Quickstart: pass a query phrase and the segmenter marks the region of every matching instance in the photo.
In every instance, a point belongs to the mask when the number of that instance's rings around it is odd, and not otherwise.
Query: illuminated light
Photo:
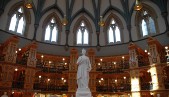
[[[68,24],[68,20],[66,19],[66,15],[64,15],[64,17],[62,21],[62,25],[66,26]]]
[[[144,51],[147,53],[147,50]]]
[[[64,80],[64,84],[66,81],[67,80]]]
[[[14,94],[14,91],[11,93]]]
[[[50,79],[47,80],[50,81]]]
[[[116,64],[116,62],[113,63]]]
[[[67,65],[67,63],[64,64]]]
[[[122,56],[122,60],[123,59],[126,57]]]
[[[64,80],[63,76],[61,79]]]
[[[45,56],[41,55],[41,59],[42,58]]]
[[[101,83],[101,80],[99,80],[99,83]]]
[[[100,59],[101,62],[103,59]]]
[[[43,77],[41,76],[40,74],[39,78]]]
[[[16,71],[18,71],[17,67],[15,70]]]
[[[136,0],[135,7],[134,5],[134,10],[138,11],[141,10],[143,6],[142,5],[139,1],[140,0]]]
[[[148,55],[150,55],[150,52],[148,52]]]
[[[17,49],[20,51],[21,51],[21,48]]]
[[[100,20],[98,24],[102,27],[105,25],[105,21],[104,23],[103,18],[104,17],[100,16]]]
[[[18,53],[18,51],[15,52]]]
[[[29,9],[32,9],[33,5],[32,7],[32,0],[25,0],[25,7]]]
[[[52,61],[49,61],[49,65],[51,62]]]
[[[168,50],[168,47],[166,45],[165,49]]]
[[[99,62],[98,65],[101,65]]]
[[[65,59],[66,58],[61,59],[64,61]]]
[[[150,71],[151,70],[147,70],[148,74]]]
[[[117,79],[114,81],[117,82]]]
[[[126,79],[126,77],[122,77],[125,79]]]
[[[101,80],[104,80],[102,77]]]

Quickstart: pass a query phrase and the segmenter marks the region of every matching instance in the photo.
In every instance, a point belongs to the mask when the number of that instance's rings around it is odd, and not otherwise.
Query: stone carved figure
[[[88,88],[89,78],[89,73],[91,70],[91,66],[89,58],[84,54],[86,54],[86,50],[84,49],[82,49],[82,56],[79,57],[77,61],[78,68],[77,75],[77,79],[78,89],[84,89]]]

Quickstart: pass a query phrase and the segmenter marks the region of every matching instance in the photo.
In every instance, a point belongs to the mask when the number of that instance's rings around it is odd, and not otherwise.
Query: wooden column
[[[89,74],[90,77],[89,82],[89,87],[91,91],[92,92],[96,92],[96,72],[95,74],[96,70],[95,57],[95,53],[94,49],[90,48],[89,50],[88,48],[87,55],[89,57],[92,68],[92,69]]]
[[[33,91],[34,78],[36,71],[36,64],[37,58],[36,60],[37,47],[37,43],[33,41],[33,42],[29,44],[22,48],[18,55],[18,57],[21,57],[21,60],[26,62],[21,62],[22,65],[26,65],[28,68],[25,69],[25,76],[24,85],[24,89],[29,90],[29,92],[25,92],[29,95],[32,93],[30,91],[32,90]],[[26,57],[23,57],[24,56]]]
[[[12,87],[13,75],[15,68],[14,63],[16,63],[16,60],[17,54],[16,54],[18,42],[19,42],[19,38],[16,36],[12,36],[3,43],[0,48],[1,48],[0,53],[3,60],[0,61],[4,61],[0,63],[1,71],[1,76],[0,74],[1,78],[0,83],[1,90],[6,91],[7,91],[9,95],[9,93]]]
[[[68,92],[70,92],[70,94],[74,95],[76,91],[77,87],[76,75],[77,71],[77,64],[76,64],[78,56],[78,50],[74,48],[72,48],[70,52],[70,63],[69,67],[68,80],[68,86],[69,84],[68,88]]]
[[[16,59],[17,55],[16,52],[17,54],[16,50],[17,52],[17,47],[19,40],[20,39],[16,36],[13,36],[11,37],[2,44],[2,48],[3,48],[2,54],[4,55],[4,61],[7,62],[12,63],[16,63]]]

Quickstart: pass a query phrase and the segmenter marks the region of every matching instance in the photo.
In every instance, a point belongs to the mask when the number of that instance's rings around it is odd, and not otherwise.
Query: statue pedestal
[[[77,89],[76,93],[76,97],[92,97],[91,93],[89,88],[83,88],[81,89]]]

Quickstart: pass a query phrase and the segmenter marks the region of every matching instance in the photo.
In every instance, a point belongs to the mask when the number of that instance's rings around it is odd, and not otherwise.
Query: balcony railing
[[[114,87],[108,86],[97,86],[96,88],[97,92],[118,92],[131,91],[131,85],[125,85],[123,86]]]
[[[47,85],[43,84],[43,85],[39,83],[34,83],[34,88],[33,86],[34,90],[48,91],[68,91],[68,86],[66,85],[58,86],[51,84],[49,85],[45,84]]]

